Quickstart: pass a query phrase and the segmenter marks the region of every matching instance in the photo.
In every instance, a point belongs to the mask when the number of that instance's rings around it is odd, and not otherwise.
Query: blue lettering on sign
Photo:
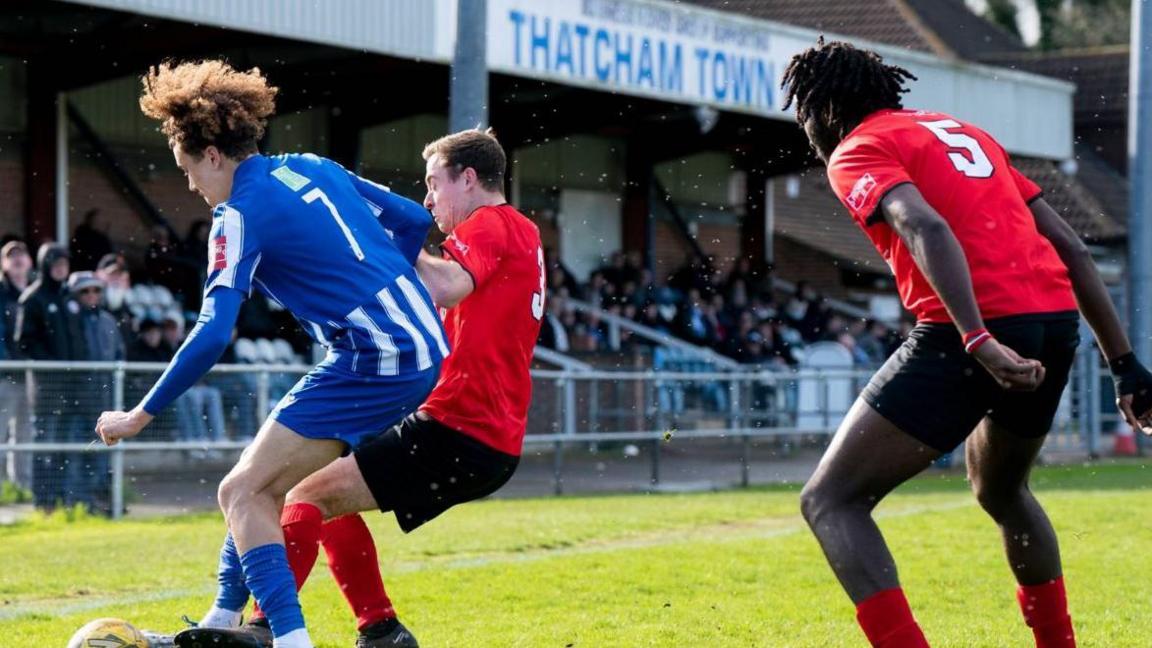
[[[680,44],[675,44],[670,55],[666,50],[667,43],[661,41],[659,45],[660,88],[665,91],[681,93],[683,88],[682,48]]]
[[[578,49],[579,55],[579,59],[578,74],[582,79],[586,73],[586,50],[587,38],[590,32],[590,28],[586,25],[578,24],[573,28],[573,33],[575,33],[579,41]]]
[[[752,74],[756,61],[743,57],[733,57],[731,69],[731,82],[732,100],[736,103],[750,104],[752,99],[752,87],[753,79]]]
[[[738,50],[697,46],[686,62],[685,44],[647,35],[511,10],[507,17],[512,26],[512,55],[513,65],[572,78],[681,95],[692,95],[701,100],[728,105],[765,109],[774,108],[776,85],[776,69],[773,61]],[[697,82],[691,86],[685,82],[686,74]]]
[[[556,43],[556,55],[554,68],[556,72],[560,72],[563,66],[567,66],[567,72],[570,76],[575,74],[573,66],[572,44],[569,25],[566,21],[561,21],[558,28]]]
[[[522,65],[521,60],[520,46],[521,40],[521,29],[525,19],[523,13],[513,10],[509,12],[509,18],[514,25],[514,30],[515,34],[514,39],[514,63],[518,66]]]
[[[709,56],[709,50],[702,48],[696,48],[695,55],[697,60],[698,76],[698,81],[697,94],[702,98],[706,97],[705,88],[705,79],[707,68],[706,61]]]
[[[635,82],[637,86],[644,86],[646,82],[648,88],[654,87],[655,83],[652,56],[652,49],[651,44],[648,38],[643,38],[641,41],[636,77]]]
[[[618,83],[628,84],[631,82],[632,70],[632,50],[633,36],[630,34],[625,34],[615,33],[615,69],[614,80]],[[626,45],[622,48],[622,42],[626,40]],[[625,72],[621,73],[621,68],[625,68]]]
[[[756,84],[763,94],[756,96],[764,102],[757,101],[756,105],[766,108],[771,108],[775,106],[775,98],[774,93],[777,86],[776,81],[776,76],[774,72],[774,65],[770,62],[766,63],[763,59],[757,59],[757,67]]]
[[[608,81],[612,71],[612,67],[610,62],[605,60],[602,66],[601,51],[606,50],[611,50],[611,40],[606,29],[598,29],[595,34],[594,57],[595,72],[598,79],[602,82]]]
[[[726,55],[722,52],[716,51],[713,57],[712,68],[712,83],[713,97],[716,101],[723,102],[727,97],[729,86],[728,61]]]
[[[537,68],[537,51],[542,52],[543,66],[545,70],[549,69],[550,19],[546,17],[542,19],[542,29],[538,31],[537,26],[538,22],[536,16],[532,16],[531,25],[531,67]]]

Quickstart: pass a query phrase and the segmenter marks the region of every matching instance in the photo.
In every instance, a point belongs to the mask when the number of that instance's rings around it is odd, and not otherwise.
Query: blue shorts
[[[305,375],[277,405],[270,417],[303,437],[314,439],[336,439],[344,442],[352,450],[387,431],[422,404],[435,384],[439,374],[438,366],[421,372],[384,376],[353,373],[330,364],[322,364]]]

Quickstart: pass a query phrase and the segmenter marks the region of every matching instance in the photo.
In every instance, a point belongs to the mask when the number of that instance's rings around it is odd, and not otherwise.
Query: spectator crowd
[[[747,259],[737,259],[725,273],[700,260],[690,260],[668,277],[657,276],[642,266],[640,252],[615,252],[607,264],[592,272],[587,282],[581,284],[556,258],[547,254],[548,307],[538,343],[566,354],[630,350],[654,343],[623,329],[616,332],[596,313],[572,307],[573,299],[588,303],[602,311],[713,350],[742,363],[781,368],[794,367],[802,361],[805,348],[814,343],[824,341],[839,343],[850,353],[856,367],[874,367],[882,363],[901,341],[900,333],[881,322],[848,318],[830,309],[823,297],[802,281],[791,295],[774,290],[770,275],[756,272]]]
[[[116,250],[96,210],[85,214],[68,247],[48,242],[33,253],[24,241],[12,236],[3,236],[0,263],[0,360],[169,362],[181,344],[199,309],[207,265],[204,259],[209,229],[208,220],[195,223],[184,241],[174,242],[167,227],[159,227],[141,263],[135,265],[145,281],[136,284],[125,256]],[[94,421],[100,412],[114,407],[111,372],[41,369],[33,373],[0,371],[0,441],[47,443],[90,443]],[[254,395],[257,388],[253,373],[213,373],[189,390],[151,426],[150,439],[197,442],[252,438],[259,422]],[[12,454],[0,476],[31,489],[36,506],[45,509],[81,506],[92,512],[111,513],[109,465],[105,452],[38,452]],[[233,338],[286,338],[304,347],[290,315],[258,295],[246,302]],[[157,379],[157,373],[130,372],[125,379],[124,400],[127,407],[138,401]],[[221,363],[264,362],[269,358],[250,349],[254,343],[243,339],[227,349]],[[293,379],[274,375],[272,389],[286,391]],[[280,361],[295,359],[297,348],[285,342],[286,353],[276,349]],[[188,456],[213,456],[211,450],[195,450]]]
[[[830,310],[818,294],[803,283],[790,295],[773,290],[770,276],[756,272],[746,260],[738,260],[724,273],[701,261],[690,261],[669,276],[658,276],[642,266],[639,252],[615,253],[582,284],[555,257],[546,253],[548,301],[539,344],[569,354],[632,352],[654,342],[625,328],[609,326],[598,311],[631,320],[656,332],[675,336],[746,364],[782,369],[798,365],[810,344],[827,340],[844,346],[858,366],[880,365],[899,342],[899,335],[880,322],[850,320]],[[25,242],[7,235],[0,243],[0,360],[169,362],[180,346],[199,309],[207,267],[208,221],[196,221],[182,241],[165,226],[157,226],[143,258],[131,266],[107,235],[98,210],[85,214],[68,247],[53,243],[41,244],[34,257]],[[111,373],[59,369],[0,373],[0,442],[88,443],[96,415],[114,406]],[[255,376],[249,373],[213,373],[189,390],[149,430],[150,439],[194,442],[252,438],[258,424]],[[110,513],[109,470],[106,453],[40,452],[9,455],[5,478],[31,487],[37,507],[82,506],[92,511]],[[308,351],[308,341],[287,312],[258,294],[245,304],[224,363],[266,361],[273,356],[288,360]],[[124,404],[137,403],[158,376],[134,371],[125,377]],[[272,376],[271,398],[291,387],[292,376]],[[275,337],[282,347],[258,353],[249,338],[264,341]],[[599,310],[575,309],[572,300],[586,301]],[[206,448],[195,454],[212,456]]]

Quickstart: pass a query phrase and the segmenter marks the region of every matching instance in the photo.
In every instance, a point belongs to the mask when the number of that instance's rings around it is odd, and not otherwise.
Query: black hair
[[[867,115],[882,109],[899,109],[903,107],[901,97],[907,90],[904,86],[906,80],[917,80],[914,75],[900,66],[885,64],[882,57],[874,51],[859,49],[849,43],[838,41],[825,42],[822,35],[816,45],[795,55],[785,70],[781,87],[786,90],[784,110],[795,103],[798,122],[802,124],[810,117],[816,117],[830,133],[841,139]]]

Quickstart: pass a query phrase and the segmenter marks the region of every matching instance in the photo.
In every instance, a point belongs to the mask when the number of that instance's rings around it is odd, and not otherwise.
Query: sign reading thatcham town
[[[491,69],[585,85],[605,86],[629,93],[761,113],[779,113],[778,78],[788,59],[802,42],[773,33],[754,23],[670,6],[615,0],[560,0],[544,4],[513,0],[489,0],[489,64]]]

